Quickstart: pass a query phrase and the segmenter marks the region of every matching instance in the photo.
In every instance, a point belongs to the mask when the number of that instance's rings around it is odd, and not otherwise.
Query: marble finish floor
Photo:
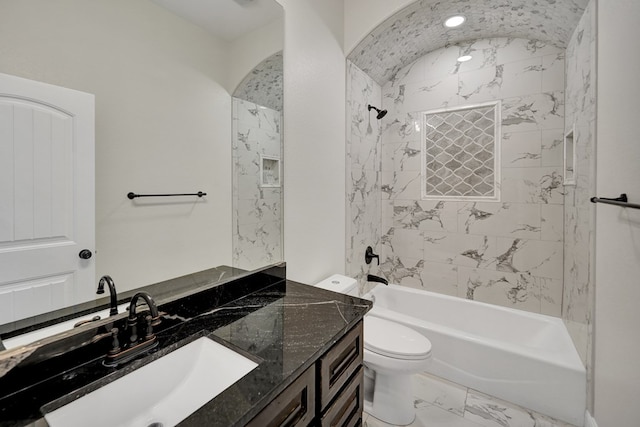
[[[416,414],[416,420],[409,426],[414,427],[561,427],[576,427],[571,424],[559,421],[519,406],[428,374],[417,374],[414,378],[414,387]],[[364,427],[394,427],[375,418],[365,413],[363,420]]]

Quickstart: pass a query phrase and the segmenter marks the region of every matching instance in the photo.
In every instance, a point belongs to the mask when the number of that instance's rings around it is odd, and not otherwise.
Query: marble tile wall
[[[281,158],[281,112],[261,106],[257,104],[233,97],[232,181],[233,189],[232,205],[233,247],[233,267],[250,270],[282,260],[283,255],[282,244],[282,187],[261,187],[260,182],[260,154]]]
[[[364,257],[366,246],[379,247],[381,232],[381,209],[380,186],[381,156],[381,121],[376,119],[376,111],[369,112],[367,108],[369,104],[377,107],[381,107],[381,87],[351,62],[347,61],[347,180],[347,205],[347,256],[346,267],[347,275],[357,278],[362,288],[367,273],[378,274],[375,261],[370,265],[365,264]]]
[[[566,117],[565,132],[574,129],[574,139],[577,161],[575,167],[576,185],[566,186],[564,199],[565,209],[564,217],[565,239],[563,318],[580,356],[587,367],[589,382],[592,377],[591,361],[592,323],[594,308],[594,256],[595,206],[588,199],[595,194],[596,185],[595,164],[596,80],[596,63],[595,2],[591,0],[568,45],[566,53],[567,82],[566,87]]]
[[[563,253],[563,205],[564,201],[562,143],[564,128],[564,50],[544,42],[513,38],[490,38],[438,49],[403,68],[382,88],[382,105],[390,112],[382,121],[381,171],[379,181],[372,182],[373,176],[358,175],[360,187],[374,190],[377,182],[380,186],[381,232],[380,239],[381,273],[394,283],[559,317],[562,309]],[[420,199],[421,156],[419,112],[501,100],[501,202],[456,202]],[[352,125],[351,138],[366,130],[366,119],[359,129]],[[375,215],[354,200],[352,210]],[[472,61],[460,63],[455,60],[463,54],[473,55]],[[358,239],[361,235],[351,232],[351,239]],[[363,222],[367,225],[376,219],[372,217]]]

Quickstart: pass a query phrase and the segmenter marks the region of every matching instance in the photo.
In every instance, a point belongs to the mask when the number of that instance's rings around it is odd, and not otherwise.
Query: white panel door
[[[92,299],[95,291],[95,258],[83,259],[78,255],[85,249],[95,252],[94,146],[94,95],[7,75],[0,73],[0,324],[28,317]]]

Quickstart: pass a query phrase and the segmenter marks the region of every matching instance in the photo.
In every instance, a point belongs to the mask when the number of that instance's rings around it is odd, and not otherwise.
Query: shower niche
[[[260,155],[260,167],[261,187],[270,187],[275,188],[280,187],[280,158],[278,157],[264,155]]]
[[[575,134],[573,126],[570,131],[565,134],[564,139],[564,185],[569,185],[576,186],[576,173],[575,169],[576,161],[576,154],[574,134]]]

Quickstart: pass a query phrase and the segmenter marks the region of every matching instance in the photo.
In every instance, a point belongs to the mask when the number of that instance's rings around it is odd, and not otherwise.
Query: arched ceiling
[[[544,41],[564,49],[590,0],[418,0],[397,13],[383,22],[355,47],[347,58],[381,85],[385,85],[402,68],[428,53],[439,48],[470,40],[497,37],[510,37]],[[446,18],[460,14],[466,16],[466,22],[461,27],[450,29],[442,24]]]
[[[243,80],[234,91],[233,96],[278,111],[282,111],[283,100],[283,57],[281,51],[269,57],[256,66]]]

